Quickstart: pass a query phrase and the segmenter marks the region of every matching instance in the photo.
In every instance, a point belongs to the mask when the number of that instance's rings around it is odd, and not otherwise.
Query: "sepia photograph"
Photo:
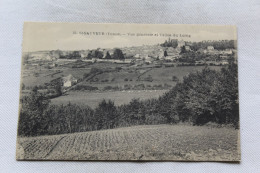
[[[238,80],[237,35],[236,26],[226,25],[184,25],[162,24],[111,24],[25,22],[23,30],[21,77],[16,153],[16,160],[63,160],[124,161],[218,161],[239,162],[241,158],[240,151],[240,134]]]

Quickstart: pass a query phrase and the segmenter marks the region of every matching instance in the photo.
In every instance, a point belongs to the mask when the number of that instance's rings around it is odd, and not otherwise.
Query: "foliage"
[[[112,59],[112,58],[109,52],[107,51],[105,58],[106,59]]]
[[[200,49],[200,48],[205,49],[207,49],[208,46],[212,46],[215,48],[213,49],[221,50],[230,49],[234,49],[236,44],[234,40],[223,40],[219,41],[215,41],[193,42],[185,42],[190,46],[192,50],[196,51]],[[172,39],[167,41],[167,40],[162,44],[160,45],[163,47],[171,47],[176,48],[178,45],[178,40],[176,39]],[[183,47],[182,49],[184,50]]]
[[[168,56],[168,54],[166,50],[164,52],[164,57]]]
[[[115,127],[115,125],[117,121],[117,118],[118,116],[116,107],[112,101],[110,99],[108,102],[105,100],[103,100],[95,110],[94,117],[98,117],[97,121],[95,123],[97,130],[104,129],[116,128]]]
[[[172,76],[172,81],[178,82],[179,80],[177,76]]]
[[[180,54],[183,54],[187,52],[184,45],[183,47],[182,45]]]
[[[231,49],[235,49],[235,41],[233,40],[223,40],[219,41],[215,41],[199,42],[195,42],[191,43],[191,49],[195,51],[196,51],[201,48],[203,49],[207,49],[208,46],[213,46],[215,50],[216,49],[219,50]]]
[[[94,74],[101,73],[103,71],[101,69],[94,67],[92,67],[90,71],[90,74]]]
[[[165,40],[165,42],[162,44],[160,45],[163,47],[171,47],[176,48],[178,45],[178,40],[177,39],[173,39],[171,40],[167,40],[169,41]]]
[[[58,80],[57,84],[56,82],[54,88],[56,92],[57,97],[58,96],[61,96],[62,94],[62,90],[61,85],[62,87],[62,81],[60,80]]]
[[[21,84],[21,89],[24,90],[26,89],[24,88],[26,88],[24,83]]]
[[[36,87],[34,87],[30,96],[27,96],[23,97],[21,101],[22,105],[20,112],[19,120],[18,135],[34,136],[34,134],[38,134],[39,135],[44,134],[45,130],[46,117],[43,116],[44,111],[47,109],[49,102],[46,100],[44,98],[38,91],[37,85]]]
[[[116,49],[114,50],[113,59],[117,59],[121,60],[125,59],[124,55],[121,49]]]
[[[181,122],[187,122],[196,125],[203,125],[209,122],[221,124],[232,124],[238,128],[239,126],[238,87],[237,65],[231,62],[228,66],[224,67],[219,71],[211,70],[207,67],[200,72],[192,73],[186,77],[168,92],[157,99],[150,99],[144,100],[134,99],[128,104],[117,106],[110,100],[103,100],[96,109],[93,110],[86,106],[81,106],[72,104],[56,106],[49,104],[49,100],[41,95],[38,91],[38,87],[34,87],[30,95],[23,97],[21,102],[22,106],[20,114],[18,134],[22,136],[27,136],[48,135],[105,129],[146,124],[169,124]],[[132,87],[132,89],[145,89],[144,83]],[[115,88],[107,85],[103,90],[117,90],[120,88]],[[162,85],[152,86],[162,88]],[[127,85],[123,88],[131,87]]]
[[[77,85],[74,87],[70,89],[75,90],[86,90],[91,91],[98,90],[98,87],[96,87],[85,85]]]

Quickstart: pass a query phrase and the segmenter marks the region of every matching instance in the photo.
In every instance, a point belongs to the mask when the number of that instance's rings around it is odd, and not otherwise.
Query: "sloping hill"
[[[139,126],[97,131],[60,135],[47,136],[23,138],[18,138],[17,143],[17,159],[38,160],[201,160],[208,161],[212,160],[229,161],[233,159],[238,160],[240,156],[237,151],[238,130],[227,128],[215,128],[203,126],[161,125],[151,125],[149,126]]]

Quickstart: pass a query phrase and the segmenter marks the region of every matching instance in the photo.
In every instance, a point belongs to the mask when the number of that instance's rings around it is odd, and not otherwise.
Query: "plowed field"
[[[238,137],[238,130],[230,128],[219,128],[177,125],[155,125],[151,126],[139,126],[97,131],[60,135],[34,137],[22,138],[18,138],[17,143],[17,159],[38,160],[193,160],[210,161],[214,160],[225,161],[239,160],[240,158],[238,151],[239,146],[237,145]]]

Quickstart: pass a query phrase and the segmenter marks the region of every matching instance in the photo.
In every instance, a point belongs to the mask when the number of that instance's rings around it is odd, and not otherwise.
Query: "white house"
[[[70,87],[78,82],[78,80],[70,74],[71,75],[69,75],[65,77],[63,77],[63,86],[66,87]]]
[[[185,46],[185,50],[187,51],[191,51],[191,50],[190,46]]]
[[[207,50],[214,50],[214,47],[212,46],[207,46]]]
[[[227,50],[223,50],[222,53],[225,54],[229,54],[229,55],[233,53],[231,49],[225,49]]]
[[[140,58],[140,54],[136,54],[135,56],[134,54],[134,58],[139,59]]]
[[[185,46],[185,41],[181,40],[178,40],[178,46],[176,47],[181,48],[183,46]]]

